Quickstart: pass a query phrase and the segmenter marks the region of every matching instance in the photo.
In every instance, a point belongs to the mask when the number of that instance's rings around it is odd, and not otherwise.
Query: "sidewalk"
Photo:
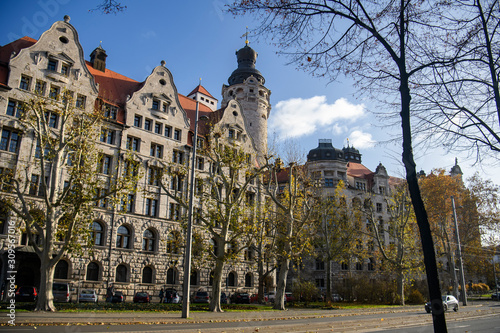
[[[16,325],[58,325],[71,324],[100,325],[141,324],[171,324],[194,323],[221,322],[269,321],[278,320],[287,320],[311,318],[340,317],[346,317],[364,314],[407,312],[413,312],[421,308],[423,312],[423,306],[407,306],[401,307],[346,310],[297,309],[291,309],[283,311],[276,311],[271,310],[261,311],[227,311],[222,313],[202,312],[195,312],[191,311],[188,319],[181,318],[181,311],[168,312],[127,311],[117,312],[16,312]],[[0,325],[5,325],[8,319],[6,312],[0,312]]]

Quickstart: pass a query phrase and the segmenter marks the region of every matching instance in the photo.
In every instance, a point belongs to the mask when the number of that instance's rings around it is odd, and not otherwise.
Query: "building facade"
[[[69,22],[67,15],[63,21],[57,21],[36,40],[24,37],[0,48],[0,127],[3,135],[0,150],[0,168],[2,172],[25,173],[30,183],[28,197],[40,201],[40,176],[35,166],[37,147],[33,134],[21,126],[19,119],[23,104],[35,97],[53,98],[65,89],[73,94],[77,108],[92,111],[97,104],[104,112],[98,147],[102,156],[98,171],[106,178],[119,177],[124,168],[123,155],[125,151],[131,152],[144,173],[138,184],[144,190],[131,194],[122,213],[104,200],[96,202],[93,226],[94,248],[81,256],[69,255],[59,261],[54,274],[55,281],[68,282],[74,287],[85,287],[94,289],[102,296],[110,283],[130,297],[138,290],[147,291],[156,296],[163,287],[182,289],[183,269],[182,231],[181,218],[185,211],[165,194],[166,189],[158,184],[151,175],[157,170],[176,164],[189,167],[192,150],[196,108],[201,116],[207,116],[211,121],[200,132],[201,139],[214,128],[226,128],[229,142],[238,141],[257,165],[266,151],[267,139],[267,120],[270,110],[270,92],[264,85],[265,79],[255,67],[257,53],[247,45],[237,52],[238,67],[222,87],[223,99],[221,107],[217,107],[218,101],[201,84],[186,96],[178,93],[171,73],[163,60],[142,83],[106,68],[107,53],[101,46],[97,47],[87,61],[76,30]],[[22,231],[18,229],[16,236],[16,257],[17,285],[38,285],[40,281],[40,262]],[[256,278],[253,263],[246,260],[242,259],[225,270],[228,292],[238,289],[254,291]],[[1,264],[0,269],[0,280],[5,281],[7,274],[7,226],[15,217],[3,208],[0,221]],[[210,288],[210,266],[192,268],[191,289]],[[210,167],[200,156],[196,162],[197,172],[202,172]],[[188,181],[180,181],[175,184],[176,190],[188,192]],[[50,125],[57,131],[59,125],[56,114]],[[18,170],[25,165],[27,170]]]

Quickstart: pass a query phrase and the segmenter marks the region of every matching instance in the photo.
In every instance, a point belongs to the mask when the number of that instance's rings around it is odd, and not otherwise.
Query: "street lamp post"
[[[77,292],[77,303],[79,303],[79,300],[81,285],[83,277],[82,271],[84,267],[84,260],[85,259],[81,258],[79,260],[79,280]]]
[[[461,295],[462,301],[464,306],[467,306],[467,298],[465,286],[465,282],[463,266],[461,250],[461,246],[460,242],[458,225],[457,221],[455,203],[454,198],[452,195],[451,197],[453,212],[453,216],[456,233],[457,247],[459,264],[460,276],[460,283],[462,291]]]
[[[183,296],[182,318],[189,318],[190,292],[191,259],[192,241],[193,203],[194,192],[195,172],[198,127],[199,103],[197,100],[196,105],[195,120],[193,142],[193,149],[191,165],[191,173],[190,177],[191,179],[189,191],[189,200],[188,219],[186,235],[186,244],[184,262]],[[205,115],[202,119],[208,119]]]

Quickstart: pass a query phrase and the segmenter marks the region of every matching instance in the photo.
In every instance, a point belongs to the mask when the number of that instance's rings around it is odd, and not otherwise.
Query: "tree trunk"
[[[262,304],[264,301],[264,286],[265,280],[264,271],[263,262],[262,258],[259,258],[258,267],[258,303]]]
[[[400,271],[398,272],[397,283],[397,288],[400,299],[400,305],[405,305],[405,298],[404,279],[404,274]]]
[[[50,258],[48,253],[43,253],[41,258],[40,273],[40,284],[38,292],[38,297],[35,309],[35,311],[57,311],[53,303],[53,295],[52,290],[53,278],[53,274],[55,269],[55,265],[50,265]]]
[[[214,271],[213,283],[212,288],[212,293],[209,306],[209,310],[213,312],[224,312],[221,308],[220,300],[221,290],[222,275],[224,266],[224,262],[222,258],[217,257],[216,261],[216,265]],[[220,251],[224,249],[220,249]]]
[[[327,260],[326,265],[326,290],[325,301],[329,303],[332,301],[332,297],[331,282],[331,262],[328,258]]]
[[[278,283],[275,297],[273,309],[281,310],[285,310],[284,299],[285,295],[286,283],[289,267],[290,261],[291,260],[286,257],[280,261],[280,270],[278,279]]]
[[[411,97],[408,83],[409,79],[404,68],[404,59],[400,61],[401,84],[400,88],[401,100],[401,112],[403,140],[403,152],[402,157],[405,168],[409,191],[417,222],[419,229],[424,256],[424,262],[426,271],[429,294],[431,300],[434,330],[437,333],[447,332],[445,317],[442,304],[440,287],[434,247],[431,231],[427,215],[420,191],[417,178],[415,162],[413,157],[410,118],[410,103]]]

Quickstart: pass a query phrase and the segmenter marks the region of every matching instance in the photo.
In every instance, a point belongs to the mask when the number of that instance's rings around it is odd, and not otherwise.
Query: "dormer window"
[[[106,104],[105,103],[104,112],[104,117],[116,120],[117,116],[118,108],[114,106]]]
[[[70,70],[70,66],[68,64],[64,64],[64,62],[61,67],[61,74],[65,76],[68,76]]]
[[[51,71],[56,71],[57,69],[57,61],[53,59],[49,59],[48,64],[48,65],[47,69]]]
[[[156,100],[153,100],[152,109],[155,110],[159,110],[160,106],[160,101]]]

